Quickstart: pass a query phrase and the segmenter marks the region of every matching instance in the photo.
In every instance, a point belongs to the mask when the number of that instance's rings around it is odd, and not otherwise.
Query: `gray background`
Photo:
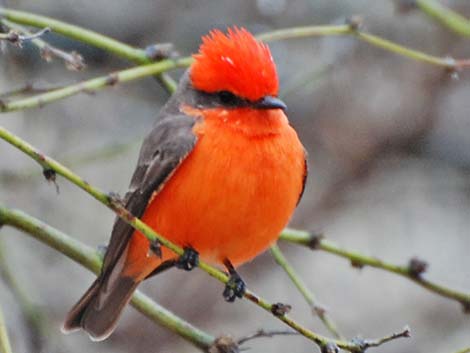
[[[470,292],[469,248],[470,204],[470,85],[468,72],[462,72],[456,81],[439,68],[400,57],[349,38],[318,37],[271,43],[281,80],[281,95],[289,107],[289,117],[309,152],[310,173],[304,197],[290,225],[298,228],[323,230],[328,238],[346,247],[398,263],[406,263],[410,257],[418,255],[430,262],[429,278]],[[257,32],[299,25],[342,23],[349,15],[362,14],[367,30],[416,49],[441,56],[470,57],[470,43],[417,12],[397,14],[392,1],[303,0],[213,1],[47,0],[9,1],[7,5],[54,17],[92,29],[139,47],[158,42],[173,42],[183,56],[196,51],[201,36],[212,28],[236,24]],[[378,337],[410,324],[414,337],[382,346],[376,352],[452,352],[470,344],[470,319],[455,302],[438,297],[397,276],[369,268],[353,270],[346,261],[324,253],[282,244],[286,254],[347,336]],[[79,95],[43,108],[1,116],[1,124],[69,166],[98,187],[124,193],[135,164],[139,144],[168,95],[152,79],[147,79],[107,89],[94,95]],[[6,312],[14,352],[192,352],[196,349],[168,330],[157,327],[131,308],[127,309],[113,337],[102,343],[91,343],[84,334],[63,335],[58,331],[65,314],[94,278],[90,273],[53,250],[7,227],[0,232],[6,255],[18,281],[45,316],[45,333],[32,345],[32,335],[9,288],[0,280],[0,302]],[[60,194],[43,180],[34,162],[0,141],[0,203],[20,208],[90,245],[106,244],[114,215],[95,200],[66,181],[60,180]],[[200,271],[189,274],[172,271],[141,286],[144,291],[176,313],[216,336],[225,332],[238,337],[257,330],[283,327],[279,322],[246,301],[226,305],[221,296],[222,285]],[[34,48],[10,49],[2,54],[1,92],[33,83],[39,86],[64,85],[129,66],[125,62],[87,46],[52,35],[45,38],[61,47],[81,52],[89,66],[85,72],[68,72],[60,61],[44,63]],[[292,303],[292,315],[317,332],[326,333],[320,322],[310,314],[307,306],[269,254],[265,254],[239,270],[252,289],[271,300]],[[309,352],[317,350],[308,340],[296,337],[280,337],[250,342],[251,352]],[[111,157],[84,161],[83,157],[122,142],[130,146]],[[441,1],[470,17],[470,3],[465,0]]]

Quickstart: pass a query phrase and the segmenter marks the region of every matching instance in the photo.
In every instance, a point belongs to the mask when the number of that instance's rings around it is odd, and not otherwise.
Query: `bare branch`
[[[411,333],[410,329],[407,325],[401,332],[391,334],[391,335],[381,338],[373,340],[368,340],[356,339],[352,340],[355,342],[363,348],[363,352],[369,348],[373,347],[377,347],[383,344],[396,339],[403,338],[407,338],[411,337]]]
[[[299,333],[291,330],[270,330],[260,329],[254,333],[243,337],[238,339],[237,343],[239,344],[237,345],[242,345],[247,342],[258,338],[271,338],[275,336],[297,335],[299,335]]]
[[[324,251],[347,259],[355,267],[361,268],[367,266],[384,270],[388,272],[394,273],[410,280],[432,292],[446,298],[454,300],[462,304],[465,313],[470,313],[470,293],[464,293],[454,289],[436,283],[430,280],[423,278],[422,274],[426,269],[426,263],[416,258],[411,259],[408,265],[402,266],[386,262],[374,257],[368,256],[357,252],[344,249],[327,240],[320,234],[315,234],[304,231],[289,229],[285,229],[281,234],[280,239],[305,246],[311,249]]]
[[[50,28],[47,27],[42,29],[35,33],[22,34],[20,31],[15,30],[11,30],[7,33],[0,33],[0,40],[4,40],[9,42],[20,47],[21,47],[24,42],[33,40],[38,38],[44,35],[45,34],[50,32]]]

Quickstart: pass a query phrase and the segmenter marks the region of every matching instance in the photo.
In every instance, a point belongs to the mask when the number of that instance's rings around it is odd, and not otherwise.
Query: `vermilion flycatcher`
[[[158,256],[147,238],[120,219],[116,219],[100,275],[67,316],[62,331],[67,332],[82,328],[95,340],[103,340],[111,334],[123,309],[140,282],[164,269],[174,266],[188,270],[197,265],[198,256],[211,263],[226,266],[231,278],[224,291],[226,301],[233,301],[244,294],[245,285],[235,270],[236,266],[252,259],[271,245],[288,222],[303,192],[307,171],[305,150],[284,113],[286,106],[278,97],[278,78],[275,65],[268,46],[258,41],[245,29],[232,28],[227,35],[216,29],[204,37],[198,53],[194,55],[194,62],[181,80],[177,91],[162,109],[158,119],[143,143],[136,168],[125,201],[126,208],[160,234],[185,249],[184,255],[178,259],[168,248],[162,248],[162,258]]]

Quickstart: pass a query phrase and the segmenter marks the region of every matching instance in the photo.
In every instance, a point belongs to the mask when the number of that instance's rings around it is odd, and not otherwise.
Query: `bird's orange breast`
[[[228,258],[235,266],[252,259],[274,242],[291,217],[302,190],[305,171],[304,150],[295,132],[289,125],[286,117],[281,110],[235,109],[231,110],[213,109],[202,112],[189,109],[185,112],[195,115],[202,115],[201,123],[195,124],[194,133],[199,137],[196,146],[167,182],[161,191],[153,197],[142,218],[149,225],[162,235],[180,246],[189,246],[198,251],[202,259],[214,263],[219,263]],[[128,254],[127,272],[140,272],[144,277],[161,262],[152,256],[148,257],[148,241],[137,231],[133,236]],[[172,256],[168,249],[164,251],[164,259]]]

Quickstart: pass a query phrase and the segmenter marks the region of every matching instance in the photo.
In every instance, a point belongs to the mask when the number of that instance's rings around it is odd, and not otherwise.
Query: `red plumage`
[[[202,44],[197,54],[193,55],[195,62],[191,65],[190,75],[192,84],[196,89],[208,92],[229,91],[238,96],[254,101],[266,96],[278,96],[278,78],[275,65],[269,47],[256,39],[253,35],[243,28],[228,28],[228,35],[218,30],[214,30],[202,38]]]

